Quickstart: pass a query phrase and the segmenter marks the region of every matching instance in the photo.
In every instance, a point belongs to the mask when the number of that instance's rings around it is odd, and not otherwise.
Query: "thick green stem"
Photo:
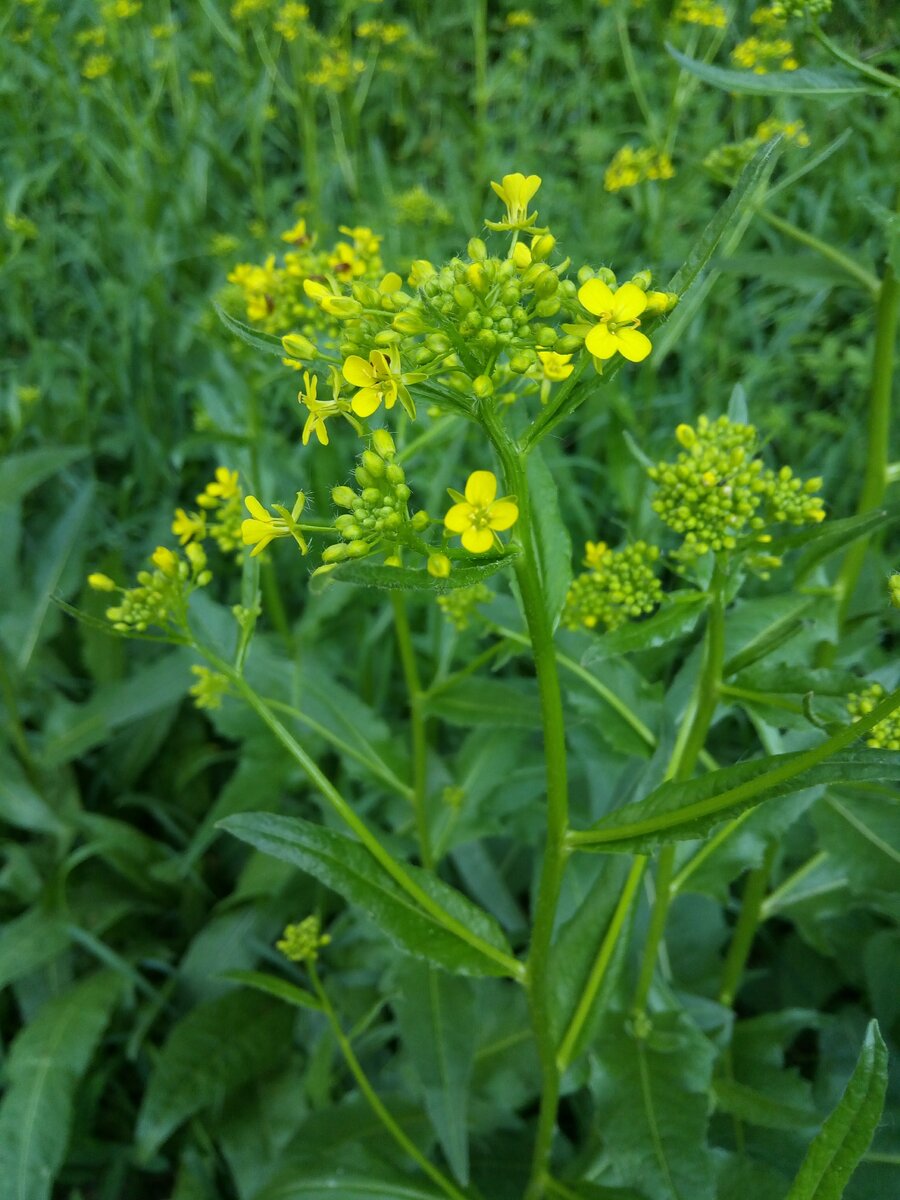
[[[466,1196],[436,1167],[430,1162],[404,1132],[383,1103],[366,1075],[342,1027],[314,965],[310,963],[308,969],[311,983],[336,1041],[347,1065],[362,1094],[374,1113],[397,1144],[440,1189],[452,1200],[467,1200]]]
[[[257,714],[302,769],[312,785],[327,801],[335,812],[404,892],[429,916],[453,934],[501,966],[506,974],[520,982],[524,982],[526,973],[521,963],[474,933],[461,921],[451,915],[420,886],[402,863],[395,859],[320,769],[258,694],[232,666],[205,646],[196,644],[197,649],[216,670],[227,677],[232,687]]]
[[[704,659],[695,694],[692,719],[681,727],[686,734],[677,741],[665,775],[667,780],[690,779],[703,749],[718,700],[725,651],[724,628],[724,602],[725,568],[721,558],[716,564],[711,586],[712,598],[707,623]],[[660,851],[657,870],[656,893],[633,1002],[633,1012],[638,1019],[643,1018],[672,897],[675,857],[675,843],[669,843]]]
[[[503,466],[506,489],[516,497],[520,513],[517,528],[523,554],[516,562],[516,576],[534,658],[540,697],[547,785],[547,835],[535,906],[531,943],[527,960],[526,988],[542,1074],[540,1107],[529,1182],[524,1200],[538,1200],[543,1194],[556,1124],[560,1078],[550,1017],[550,952],[559,896],[567,854],[568,792],[564,717],[553,635],[540,577],[529,490],[522,455],[492,411],[484,412],[484,423]]]
[[[768,848],[762,864],[748,872],[742,900],[740,913],[725,962],[718,1001],[724,1006],[730,1007],[738,990],[750,952],[755,934],[758,927],[769,878],[777,850],[777,843],[772,842]]]
[[[397,639],[408,696],[411,725],[411,745],[413,769],[412,796],[421,863],[430,870],[434,864],[430,841],[429,825],[426,806],[427,780],[427,753],[426,720],[424,713],[424,698],[412,643],[405,598],[399,592],[392,592],[391,596]]]

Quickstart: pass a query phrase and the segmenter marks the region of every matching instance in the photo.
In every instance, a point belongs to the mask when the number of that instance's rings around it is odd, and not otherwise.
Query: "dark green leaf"
[[[859,76],[836,69],[802,68],[796,70],[761,74],[748,70],[727,69],[693,59],[666,42],[666,50],[682,67],[705,82],[730,93],[764,95],[838,96],[877,93],[882,90],[862,81]]]
[[[397,1017],[401,1037],[410,1061],[430,1119],[444,1154],[457,1180],[465,1187],[469,1179],[468,1118],[468,1095],[478,1030],[475,990],[470,980],[450,976],[427,963],[405,959],[396,973],[397,994],[390,1001]]]
[[[231,316],[217,303],[213,301],[213,306],[219,318],[229,331],[241,340],[255,349],[282,358],[286,356],[280,337],[253,328]]]
[[[403,567],[392,567],[360,560],[341,563],[327,574],[318,578],[323,584],[338,582],[390,590],[419,591],[437,595],[476,584],[511,565],[517,556],[517,551],[513,550],[503,556],[472,565],[460,566],[454,562],[450,575],[445,578],[434,578],[423,568]]]
[[[691,592],[676,592],[667,596],[665,606],[656,613],[644,620],[630,623],[597,638],[582,657],[582,664],[587,667],[610,658],[636,651],[658,648],[693,630],[700,615],[709,604],[709,596],[703,593]]]
[[[855,1168],[868,1148],[882,1114],[887,1083],[887,1050],[876,1021],[870,1021],[857,1064],[840,1102],[825,1122],[810,1147],[786,1200],[840,1200]]]
[[[257,813],[232,816],[221,823],[222,828],[266,853],[286,861],[311,874],[367,914],[397,946],[411,954],[433,962],[452,972],[477,975],[505,975],[503,965],[449,931],[436,917],[421,909],[362,845],[342,835],[298,818]],[[463,895],[427,871],[406,866],[405,871],[423,891],[485,943],[508,955],[511,951],[498,924]]]
[[[82,447],[56,447],[48,446],[6,457],[0,464],[0,507],[12,504],[21,499],[31,490],[59,471],[84,457],[88,451]]]
[[[64,924],[57,915],[36,907],[21,916],[7,922],[0,936],[0,989],[55,958],[69,946],[70,938]]]
[[[541,728],[540,702],[536,686],[531,680],[520,680],[514,683],[492,678],[463,677],[426,698],[427,712],[450,723],[465,726],[500,726],[513,728]]]
[[[526,461],[526,470],[534,517],[539,570],[551,628],[555,628],[565,603],[572,577],[572,550],[571,539],[560,509],[560,490],[558,482],[546,464],[539,449],[535,447]]]
[[[442,1200],[442,1194],[425,1190],[413,1184],[407,1184],[395,1177],[381,1183],[369,1173],[359,1175],[336,1167],[330,1170],[290,1171],[284,1179],[276,1180],[256,1195],[252,1200],[343,1200]]]
[[[49,1200],[54,1179],[65,1159],[77,1085],[89,1065],[121,991],[121,979],[113,973],[104,972],[83,980],[47,1003],[14,1042],[6,1068],[8,1086],[0,1110],[0,1174],[3,1195],[11,1200]]]
[[[816,1124],[815,1114],[806,1109],[793,1106],[779,1099],[763,1093],[745,1084],[726,1078],[721,1078],[714,1081],[714,1091],[717,1107],[722,1111],[754,1125],[776,1129],[809,1129]]]

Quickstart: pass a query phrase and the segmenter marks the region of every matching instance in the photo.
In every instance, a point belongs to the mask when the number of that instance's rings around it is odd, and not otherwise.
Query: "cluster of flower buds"
[[[229,685],[228,679],[223,675],[201,665],[193,665],[190,670],[196,677],[196,681],[188,690],[193,699],[194,705],[199,709],[211,710],[220,708],[224,697],[228,693]]]
[[[869,747],[893,751],[900,751],[900,713],[896,710],[868,730],[866,743]],[[847,710],[849,715],[856,720],[868,715],[886,695],[885,690],[879,683],[873,683],[858,693],[852,693],[847,698]]]
[[[315,962],[320,948],[330,944],[331,936],[322,934],[319,916],[311,916],[298,923],[286,926],[281,939],[276,942],[276,948],[292,962]]]
[[[607,630],[615,629],[627,622],[653,611],[662,600],[663,591],[654,569],[660,554],[660,549],[641,540],[618,550],[612,550],[604,543],[587,543],[584,563],[590,570],[574,578],[568,593],[562,619],[565,626],[572,629],[585,628],[592,629],[601,624]]]
[[[195,499],[201,511],[190,513],[181,508],[176,509],[171,529],[183,545],[212,538],[223,553],[241,553],[241,525],[243,513],[243,492],[238,481],[238,473],[220,465],[216,470],[214,478]]]
[[[815,494],[821,487],[821,479],[799,480],[787,466],[776,472],[766,467],[759,455],[758,433],[753,426],[736,423],[722,415],[713,422],[701,415],[695,428],[682,423],[676,430],[676,437],[683,449],[674,463],[662,462],[647,471],[658,488],[651,507],[670,528],[684,537],[676,556],[689,561],[712,551],[735,550],[740,535],[755,532],[757,542],[766,543],[771,537],[761,532],[768,526],[785,522],[797,525],[822,521],[825,515],[822,499]]]
[[[379,548],[389,548],[392,552],[404,541],[407,527],[418,532],[427,527],[429,519],[426,513],[420,512],[410,515],[407,508],[410,494],[403,469],[395,458],[396,450],[390,434],[382,429],[373,433],[371,449],[363,451],[355,472],[356,490],[346,485],[334,487],[331,498],[339,508],[347,510],[336,518],[335,526],[343,540],[324,549],[322,557],[325,566],[331,566],[346,560],[362,558]]]
[[[492,591],[482,582],[469,587],[459,588],[439,596],[437,602],[444,615],[457,630],[461,631],[467,629],[478,605],[489,602],[493,596]]]
[[[197,588],[206,586],[212,580],[212,573],[208,570],[206,554],[200,545],[192,542],[184,548],[184,557],[166,547],[158,547],[149,558],[153,569],[138,571],[136,587],[121,588],[105,574],[95,573],[88,576],[88,585],[98,592],[120,592],[119,603],[106,609],[106,616],[118,632],[142,632],[152,625],[166,629],[173,625],[181,625],[185,622],[187,600],[191,592]]]

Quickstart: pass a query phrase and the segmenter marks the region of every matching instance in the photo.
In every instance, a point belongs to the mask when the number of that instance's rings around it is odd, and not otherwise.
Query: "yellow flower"
[[[528,204],[541,185],[541,178],[536,175],[526,177],[520,173],[513,173],[503,176],[501,184],[491,180],[491,187],[506,206],[507,212],[506,220],[498,222],[486,221],[487,228],[497,231],[530,229],[537,219],[537,213],[528,214]]]
[[[171,531],[179,538],[181,545],[185,545],[194,538],[202,539],[205,535],[205,528],[206,522],[204,514],[188,513],[182,508],[176,508],[175,516],[171,526]]]
[[[299,527],[296,523],[305,504],[305,494],[298,491],[296,502],[291,512],[279,504],[271,507],[280,515],[274,518],[254,496],[246,496],[245,503],[251,517],[242,521],[241,532],[244,545],[252,545],[251,557],[259,555],[277,537],[292,536],[303,554],[307,553],[308,546]]]
[[[585,549],[584,565],[594,570],[598,569],[609,552],[608,545],[604,542],[586,542]]]
[[[510,529],[518,519],[519,511],[512,497],[496,498],[497,480],[493,472],[481,470],[471,473],[465,487],[465,494],[461,495],[452,489],[448,489],[450,495],[456,502],[445,515],[444,524],[448,532],[461,535],[462,546],[471,553],[483,553],[495,545],[503,547],[495,532]]]
[[[556,382],[565,380],[572,374],[574,367],[571,363],[572,354],[561,354],[551,351],[538,351],[538,357],[542,365],[544,378],[549,381]]]
[[[237,495],[240,491],[237,471],[230,471],[225,467],[221,466],[216,469],[214,480],[207,484],[204,492],[197,496],[197,503],[206,508],[213,508]]]
[[[117,590],[117,586],[111,578],[103,573],[96,572],[88,575],[87,582],[90,588],[96,591],[109,592]]]
[[[169,577],[175,577],[178,573],[178,558],[172,550],[166,547],[158,546],[151,556],[151,562],[165,575]]]
[[[307,445],[313,432],[321,445],[329,445],[329,437],[326,426],[326,422],[329,417],[335,415],[337,408],[335,404],[327,402],[321,402],[317,400],[318,377],[304,370],[304,380],[305,392],[298,393],[298,400],[308,409],[309,413],[302,432],[302,444]]]
[[[286,242],[296,246],[302,246],[311,241],[311,239],[307,231],[307,225],[305,219],[299,219],[291,229],[287,230],[281,234],[281,239]]]
[[[396,352],[373,350],[370,354],[368,362],[358,355],[350,355],[343,365],[342,371],[344,379],[358,390],[351,403],[352,410],[359,417],[368,418],[383,404],[390,410],[398,399],[411,417],[415,418],[415,407],[405,383],[418,382],[425,376],[420,371],[401,375],[399,357]]]
[[[100,78],[108,74],[113,65],[113,61],[112,57],[106,54],[91,54],[85,60],[82,66],[82,76],[86,79],[90,80]]]
[[[646,294],[634,283],[624,283],[615,293],[600,279],[594,278],[587,281],[578,291],[578,298],[583,307],[599,319],[599,323],[591,328],[585,339],[586,348],[596,358],[607,360],[620,353],[631,362],[639,362],[646,358],[652,348],[649,339],[638,331],[639,317],[648,304]]]

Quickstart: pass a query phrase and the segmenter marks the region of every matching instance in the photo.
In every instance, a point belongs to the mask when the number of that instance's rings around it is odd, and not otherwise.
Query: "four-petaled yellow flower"
[[[206,508],[213,508],[237,495],[240,490],[238,472],[230,470],[223,466],[216,468],[214,480],[207,484],[204,492],[197,496],[197,503]]]
[[[423,373],[412,372],[405,375],[401,373],[399,355],[394,351],[372,350],[368,361],[357,355],[350,355],[343,364],[342,372],[345,380],[358,389],[351,402],[352,411],[359,417],[368,418],[384,403],[387,409],[391,409],[398,398],[411,418],[415,418],[415,405],[405,384],[417,382],[425,377]]]
[[[202,540],[205,536],[206,520],[204,514],[190,513],[179,507],[175,511],[175,516],[170,529],[179,539],[181,545],[185,545],[195,537]]]
[[[491,180],[491,187],[507,207],[507,221],[501,224],[508,229],[523,229],[533,225],[537,214],[528,215],[528,204],[541,186],[541,178],[536,175],[525,176],[518,172],[503,176],[501,184]]]
[[[342,384],[341,377],[335,368],[331,367],[333,397],[332,401],[321,401],[317,399],[318,378],[305,370],[304,375],[304,383],[306,391],[298,394],[298,401],[308,409],[309,413],[302,434],[302,444],[306,446],[314,432],[320,444],[329,445],[329,437],[325,423],[331,416],[342,415],[353,424],[359,434],[362,431],[350,414],[350,406],[346,400],[341,400],[339,395]]]
[[[626,283],[613,292],[609,286],[598,278],[593,278],[584,283],[578,292],[578,298],[583,307],[599,319],[599,323],[591,328],[585,339],[586,348],[595,357],[605,361],[620,353],[631,362],[640,362],[648,356],[652,348],[650,340],[636,328],[640,323],[638,319],[647,306],[647,295],[635,283]]]
[[[273,517],[254,496],[248,495],[245,499],[245,504],[252,517],[243,520],[241,530],[244,545],[252,545],[251,557],[258,555],[277,537],[292,536],[303,554],[307,554],[308,546],[299,527],[296,523],[305,504],[305,494],[298,491],[296,503],[290,513],[285,507],[278,505],[271,506],[279,516]]]
[[[538,357],[541,363],[544,379],[553,382],[565,381],[575,369],[571,361],[572,354],[561,354],[551,351],[538,351]]]
[[[444,518],[445,527],[451,533],[461,535],[462,546],[471,553],[484,553],[494,545],[503,548],[495,532],[510,529],[518,519],[519,511],[512,497],[496,498],[497,480],[493,472],[481,470],[469,474],[464,496],[452,489],[447,490],[455,502]]]

